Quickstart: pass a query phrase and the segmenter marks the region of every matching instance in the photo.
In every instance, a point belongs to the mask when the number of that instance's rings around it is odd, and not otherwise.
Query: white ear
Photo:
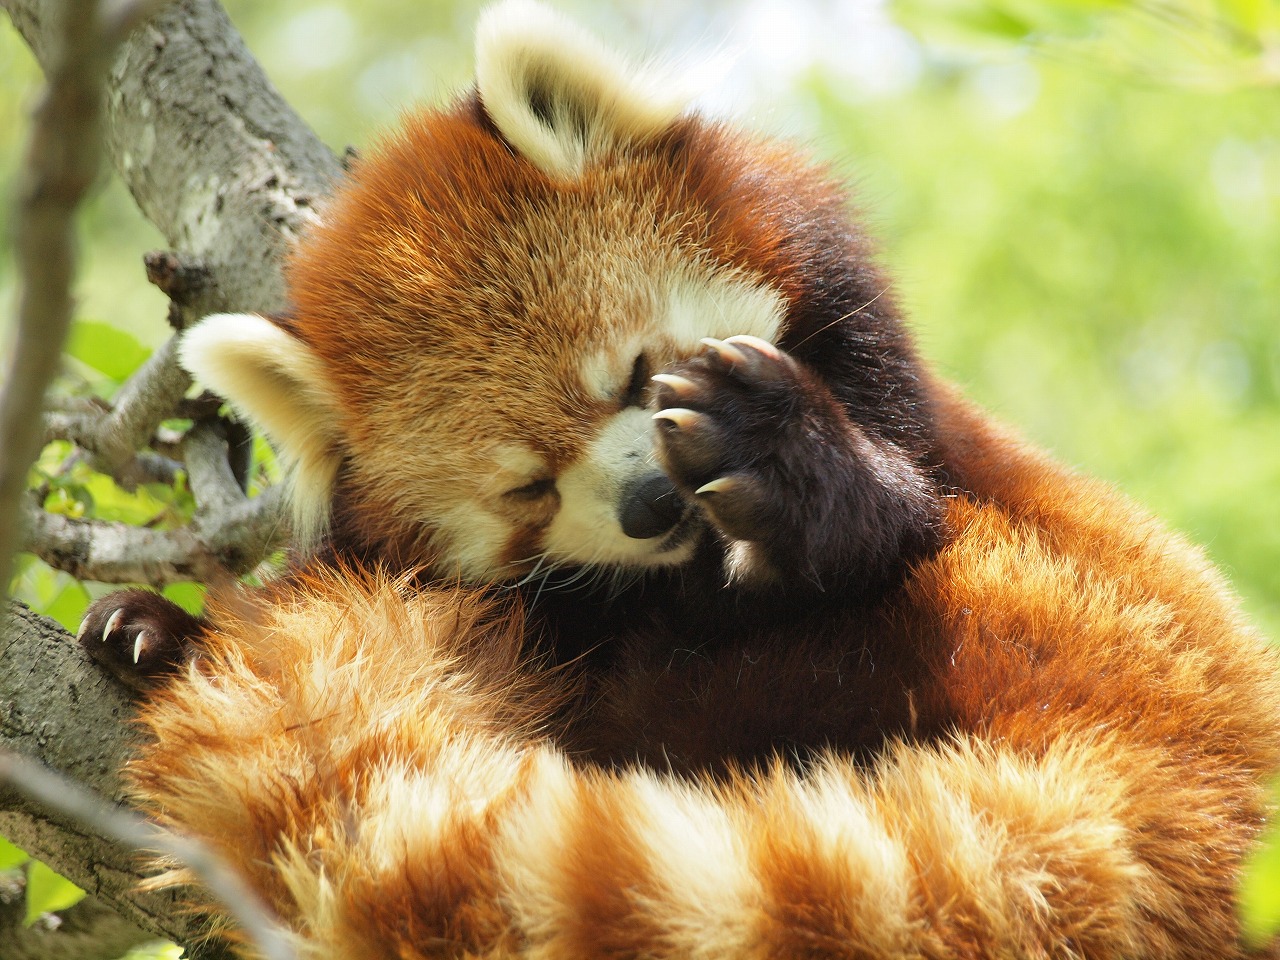
[[[185,333],[179,351],[182,364],[199,381],[223,397],[274,440],[288,470],[297,537],[306,543],[320,535],[327,523],[337,469],[341,463],[338,424],[339,406],[330,390],[321,364],[305,344],[262,316],[253,314],[219,314],[208,316]]]
[[[514,148],[549,175],[566,178],[579,175],[586,161],[611,145],[660,133],[687,107],[690,97],[651,71],[632,69],[621,57],[575,23],[532,0],[503,0],[484,11],[477,28],[476,69],[479,94],[489,117]]]

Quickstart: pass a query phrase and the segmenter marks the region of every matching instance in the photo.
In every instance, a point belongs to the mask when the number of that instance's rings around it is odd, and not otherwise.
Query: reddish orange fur
[[[155,810],[216,843],[297,927],[310,957],[532,957],[687,956],[700,936],[706,957],[1243,957],[1234,906],[1240,866],[1268,811],[1264,780],[1280,767],[1280,684],[1275,653],[1242,622],[1228,591],[1198,553],[1105,487],[1065,471],[941,389],[949,460],[973,490],[952,500],[949,546],[918,568],[883,620],[895,641],[923,648],[929,668],[912,683],[915,726],[867,770],[833,755],[805,775],[783,768],[714,785],[683,785],[644,773],[594,771],[556,756],[556,702],[566,695],[566,675],[520,664],[520,618],[467,591],[423,591],[377,576],[316,574],[261,601],[255,614],[222,616],[204,675],[170,688],[144,716],[157,741],[133,775]],[[674,809],[698,810],[690,828],[665,816],[679,843],[730,844],[708,881],[682,888],[642,827],[663,795]],[[374,782],[422,777],[414,803],[376,793]],[[422,814],[432,790],[450,799],[439,820]],[[316,907],[321,872],[333,899]],[[955,731],[935,742],[930,728]]]
[[[651,143],[615,151],[571,182],[552,182],[491,133],[473,101],[449,111],[421,111],[361,161],[316,230],[301,241],[286,270],[293,299],[287,326],[315,352],[332,378],[351,475],[345,487],[354,537],[416,563],[435,555],[429,529],[409,534],[404,501],[415,454],[456,464],[455,473],[468,478],[491,472],[489,438],[524,444],[544,456],[550,475],[582,455],[582,444],[617,405],[590,395],[581,384],[580,359],[587,348],[607,348],[644,325],[653,308],[640,291],[598,274],[614,261],[657,275],[695,261],[769,285],[802,312],[807,301],[825,294],[802,264],[812,253],[793,242],[797,218],[848,224],[845,194],[795,150],[689,117]],[[891,299],[861,238],[832,238],[841,256],[861,261],[866,301],[891,311]],[[655,371],[684,357],[673,344],[649,350]],[[507,553],[517,559],[538,535],[537,527],[522,530]],[[488,384],[519,383],[519,391],[474,389],[480,371]],[[792,318],[790,338],[801,342],[811,333]],[[667,155],[681,150],[676,169]],[[533,269],[519,264],[532,255]]]
[[[132,770],[137,793],[161,820],[207,838],[238,867],[290,925],[304,958],[575,958],[1242,958],[1235,907],[1241,867],[1269,811],[1265,782],[1280,770],[1280,663],[1201,554],[1106,486],[1069,472],[992,422],[919,366],[840,191],[793,151],[689,117],[637,142],[609,142],[576,179],[547,176],[515,153],[472,98],[448,112],[422,112],[366,159],[288,266],[295,310],[283,322],[331,376],[344,462],[334,512],[334,566],[317,559],[269,591],[215,601],[202,661],[146,705],[143,718],[155,741]],[[491,584],[458,589],[436,526],[465,490],[501,521],[500,560],[514,563],[535,553],[559,501],[510,500],[530,478],[503,460],[530,450],[549,475],[576,461],[624,400],[591,392],[582,357],[597,350],[610,383],[627,382],[636,330],[655,371],[685,359],[644,285],[691,266],[779,293],[787,308],[776,343],[823,381],[809,412],[845,416],[863,451],[907,464],[895,474],[947,492],[941,547],[920,551],[882,594],[839,602],[778,588],[745,615],[746,592],[706,614],[692,563],[644,585],[632,621],[614,623],[612,602],[502,592]],[[582,618],[543,616],[555,602]]]

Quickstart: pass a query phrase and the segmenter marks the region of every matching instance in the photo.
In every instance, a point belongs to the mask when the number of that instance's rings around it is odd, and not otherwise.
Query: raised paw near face
[[[800,365],[776,346],[756,337],[743,335],[721,340],[705,339],[703,353],[656,376],[658,451],[666,471],[687,496],[694,499],[726,535],[736,540],[763,541],[777,534],[778,504],[795,493],[786,489],[792,473],[789,461],[796,455],[796,432],[809,406]]]
[[[657,375],[656,450],[666,472],[685,498],[696,502],[723,535],[735,543],[728,556],[730,574],[850,597],[871,596],[898,581],[908,559],[930,551],[939,543],[942,500],[934,482],[900,448],[856,423],[815,371],[772,344],[748,335],[704,341],[704,352]]]
[[[77,640],[92,659],[126,685],[141,691],[152,689],[177,672],[195,656],[201,624],[197,618],[162,596],[143,589],[129,589],[112,593],[94,602],[88,609],[77,634]]]

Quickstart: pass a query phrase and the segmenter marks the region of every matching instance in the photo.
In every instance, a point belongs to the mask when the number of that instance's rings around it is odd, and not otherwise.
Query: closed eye
[[[635,359],[629,379],[623,395],[621,405],[623,409],[631,407],[644,407],[646,400],[646,393],[649,387],[651,372],[651,365],[645,354],[641,353]]]
[[[555,492],[556,488],[555,479],[549,477],[535,480],[519,487],[511,489],[504,494],[506,498],[523,501],[531,501],[536,500]]]

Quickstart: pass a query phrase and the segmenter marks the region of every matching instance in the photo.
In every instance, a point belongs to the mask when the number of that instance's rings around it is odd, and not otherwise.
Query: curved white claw
[[[102,631],[101,640],[106,643],[108,635],[116,630],[121,624],[124,618],[125,610],[122,608],[117,608],[111,615],[106,622]]]
[[[133,652],[133,661],[135,665],[139,663],[142,652],[145,647],[146,630],[140,630],[136,637]]]
[[[706,483],[695,490],[695,495],[730,492],[739,483],[731,476],[722,476]]]
[[[652,381],[665,385],[673,391],[677,396],[684,397],[696,391],[697,385],[692,381],[685,377],[673,374],[658,374],[651,377]]]
[[[652,415],[653,420],[668,420],[679,429],[684,430],[696,425],[697,421],[701,419],[703,415],[697,411],[691,409],[675,407],[662,410]]]
[[[731,364],[741,364],[746,362],[747,358],[742,351],[728,342],[712,338],[702,338],[700,342],[706,347],[718,353],[722,359]]]
[[[741,344],[753,348],[768,357],[775,360],[780,359],[781,353],[775,344],[758,337],[751,335],[744,334],[729,337],[724,342],[730,344]]]

